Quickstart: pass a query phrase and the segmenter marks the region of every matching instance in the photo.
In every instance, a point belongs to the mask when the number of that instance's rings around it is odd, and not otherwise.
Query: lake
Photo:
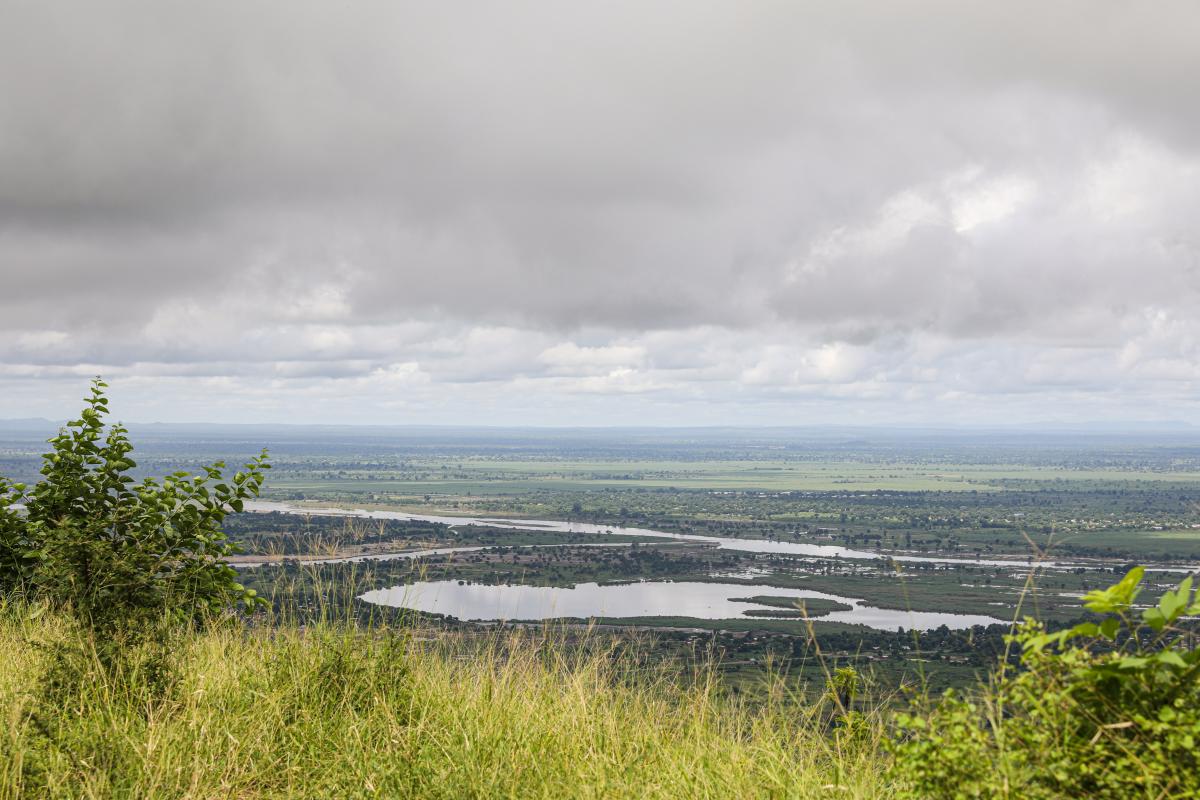
[[[740,584],[678,581],[645,581],[622,584],[581,583],[573,587],[549,587],[518,585],[484,585],[445,580],[410,584],[366,592],[361,599],[376,604],[406,608],[473,621],[506,620],[530,621],[565,618],[691,617],[701,619],[747,619],[743,612],[750,609],[766,610],[770,608],[747,599],[756,596],[831,600],[851,607],[816,618],[822,621],[858,624],[882,630],[909,629],[928,630],[944,625],[953,629],[1005,623],[999,619],[978,615],[933,612],[914,612],[871,607],[856,599],[811,590]]]

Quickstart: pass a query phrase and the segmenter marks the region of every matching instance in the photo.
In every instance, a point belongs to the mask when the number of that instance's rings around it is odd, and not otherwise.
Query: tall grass
[[[568,646],[551,632],[497,634],[483,641],[414,630],[361,629],[347,623],[258,626],[229,625],[178,634],[170,641],[167,683],[156,677],[153,658],[133,652],[120,669],[103,668],[88,637],[61,616],[25,604],[0,606],[0,708],[6,728],[0,740],[0,798],[232,798],[285,797],[580,798],[885,797],[883,720],[871,713],[851,727],[830,728],[830,705],[791,699],[779,684],[752,706],[722,692],[711,674],[700,668],[688,681],[604,648]]]

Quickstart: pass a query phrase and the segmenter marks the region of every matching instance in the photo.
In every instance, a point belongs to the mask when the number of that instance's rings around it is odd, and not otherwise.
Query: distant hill
[[[0,419],[0,429],[11,430],[55,430],[63,423],[43,418],[18,418],[16,419]]]

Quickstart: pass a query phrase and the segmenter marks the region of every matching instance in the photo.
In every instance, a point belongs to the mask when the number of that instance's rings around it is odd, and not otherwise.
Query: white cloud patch
[[[1008,175],[989,180],[979,181],[977,171],[972,169],[962,176],[956,176],[950,180],[950,215],[954,229],[958,234],[964,234],[978,226],[1004,221],[1029,203],[1036,196],[1037,186],[1033,180],[1019,175]]]

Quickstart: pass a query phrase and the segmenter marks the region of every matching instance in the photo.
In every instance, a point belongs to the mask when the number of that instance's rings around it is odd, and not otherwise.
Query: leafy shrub
[[[1011,639],[1021,647],[1022,670],[1014,674],[1001,672],[989,688],[973,697],[947,693],[936,707],[899,716],[901,736],[893,746],[901,796],[927,798],[1132,798],[1192,798],[1200,795],[1200,651],[1195,646],[1195,633],[1184,629],[1184,616],[1200,614],[1200,595],[1193,594],[1191,576],[1138,615],[1133,607],[1145,572],[1138,566],[1112,587],[1085,595],[1085,607],[1103,618],[1050,634],[1041,624],[1028,619]]]
[[[0,478],[0,593],[18,593],[71,610],[86,626],[104,635],[133,632],[161,622],[193,619],[240,604],[252,608],[262,601],[238,583],[236,571],[223,560],[236,551],[220,528],[228,512],[241,511],[245,500],[258,494],[268,465],[266,450],[227,482],[220,462],[205,468],[200,476],[178,471],[160,481],[148,478],[139,483],[127,474],[135,466],[126,429],[119,424],[106,428],[106,384],[96,378],[81,414],[49,441],[53,449],[43,457],[42,481],[31,489]]]

